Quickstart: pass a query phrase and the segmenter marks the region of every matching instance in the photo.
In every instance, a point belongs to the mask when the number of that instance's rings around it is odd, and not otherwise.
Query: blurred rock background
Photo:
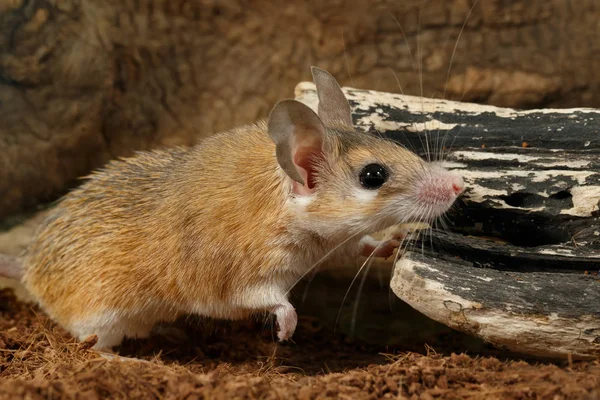
[[[310,79],[309,66],[316,65],[331,71],[343,85],[431,97],[440,97],[519,108],[591,106],[599,108],[600,71],[600,3],[593,0],[479,0],[375,0],[290,1],[256,0],[0,0],[0,219],[55,199],[77,183],[76,179],[115,157],[130,155],[135,150],[163,146],[193,144],[203,136],[266,116],[271,106],[279,99],[292,96],[296,83]]]

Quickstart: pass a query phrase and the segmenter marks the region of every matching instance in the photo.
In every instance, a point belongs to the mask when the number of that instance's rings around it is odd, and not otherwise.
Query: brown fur
[[[266,139],[264,131],[254,126],[242,134],[222,134],[191,150],[179,149],[141,153],[130,159],[112,162],[103,170],[91,175],[89,181],[65,197],[52,216],[47,220],[29,249],[25,262],[25,283],[58,321],[68,324],[72,319],[104,307],[132,309],[143,308],[148,298],[173,305],[192,295],[206,301],[226,298],[234,288],[250,284],[269,269],[264,261],[278,262],[277,251],[271,251],[271,241],[285,230],[286,218],[281,211],[284,197],[272,195],[282,183],[272,158],[273,148]]]
[[[305,230],[294,224],[294,215],[285,206],[289,189],[288,179],[279,170],[274,154],[274,145],[268,140],[265,125],[261,124],[220,134],[206,140],[195,148],[143,152],[132,158],[112,162],[104,169],[89,176],[87,182],[66,196],[43,225],[26,253],[24,282],[53,318],[66,326],[79,319],[104,309],[137,310],[161,304],[173,309],[173,318],[180,312],[179,305],[187,301],[211,302],[224,301],[242,289],[285,273],[291,257],[314,260],[337,242]],[[323,160],[318,169],[318,186],[323,188],[318,199],[309,206],[307,219],[344,220],[350,214],[367,219],[381,207],[378,201],[368,206],[356,204],[348,193],[357,173],[356,167],[373,158],[408,164],[421,162],[417,156],[390,142],[360,133],[329,131],[333,159]],[[412,184],[401,170],[391,186],[380,194],[382,199]],[[298,271],[292,271],[293,279],[299,275]]]

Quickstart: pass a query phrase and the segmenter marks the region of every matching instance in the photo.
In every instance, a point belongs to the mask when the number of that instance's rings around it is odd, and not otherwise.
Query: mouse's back
[[[274,238],[285,229],[286,216],[281,212],[285,199],[280,182],[285,178],[277,169],[273,144],[269,141],[264,123],[216,135],[192,149],[176,149],[137,153],[134,157],[109,163],[107,167],[90,175],[85,183],[65,196],[53,210],[38,231],[23,259],[25,285],[51,317],[75,333],[103,330],[101,326],[127,316],[134,333],[147,331],[144,321],[149,313],[161,320],[171,320],[180,313],[191,312],[225,318],[246,316],[249,310],[238,310],[230,304],[232,296],[238,296],[241,288],[253,285],[265,271],[264,258],[275,262],[286,257],[273,246]]]

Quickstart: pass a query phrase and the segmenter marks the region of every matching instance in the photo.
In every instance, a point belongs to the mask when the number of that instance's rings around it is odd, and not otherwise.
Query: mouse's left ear
[[[327,126],[331,126],[335,124],[340,124],[349,130],[353,130],[353,125],[351,108],[340,86],[334,77],[328,72],[322,69],[312,66],[311,70],[319,101],[318,106],[318,114],[323,121]]]
[[[314,164],[315,158],[323,158],[323,143],[326,132],[324,124],[314,111],[304,104],[295,100],[283,100],[276,104],[268,117],[268,134],[276,145],[276,154],[279,165],[288,176],[294,181],[293,192],[299,195],[307,195],[313,193],[315,189],[315,173]]]

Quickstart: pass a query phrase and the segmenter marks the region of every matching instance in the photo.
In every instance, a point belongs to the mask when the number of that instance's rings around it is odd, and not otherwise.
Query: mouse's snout
[[[433,168],[428,175],[417,187],[417,191],[416,195],[418,203],[431,209],[433,218],[446,212],[454,202],[459,195],[464,191],[465,185],[462,177],[455,173],[441,168]]]

